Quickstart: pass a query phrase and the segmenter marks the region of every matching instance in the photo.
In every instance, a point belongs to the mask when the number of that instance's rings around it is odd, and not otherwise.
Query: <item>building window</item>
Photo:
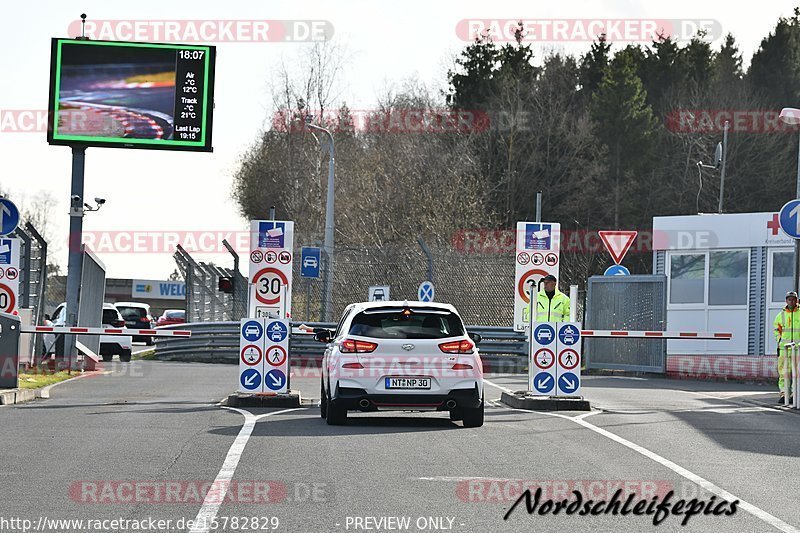
[[[678,254],[670,256],[670,304],[704,304],[705,282],[705,254]]]
[[[775,303],[783,303],[785,300],[785,296],[788,291],[792,290],[793,279],[793,252],[774,252],[772,258],[772,293],[771,301]]]
[[[749,252],[744,250],[736,251],[714,251],[709,253],[709,305],[746,305],[748,297],[748,282],[747,284]]]

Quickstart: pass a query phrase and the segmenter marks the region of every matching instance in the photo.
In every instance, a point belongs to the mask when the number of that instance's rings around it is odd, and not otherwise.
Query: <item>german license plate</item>
[[[394,377],[385,377],[385,389],[431,389],[431,378],[416,378]]]

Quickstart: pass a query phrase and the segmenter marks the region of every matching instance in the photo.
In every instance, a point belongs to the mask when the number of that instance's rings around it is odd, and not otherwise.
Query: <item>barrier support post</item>
[[[782,366],[783,385],[782,390],[784,397],[784,406],[789,406],[789,392],[791,376],[789,374],[790,367],[789,362],[794,347],[794,343],[785,343],[784,348],[785,354]]]

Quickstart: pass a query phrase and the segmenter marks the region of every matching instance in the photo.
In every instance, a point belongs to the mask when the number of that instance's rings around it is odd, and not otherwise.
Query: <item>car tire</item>
[[[111,362],[113,358],[113,354],[101,354],[103,362]]]
[[[480,406],[476,408],[467,408],[463,409],[463,427],[468,428],[481,427],[484,422],[484,402],[481,400]]]
[[[327,415],[327,408],[328,406],[327,395],[325,391],[324,386],[321,381],[320,405],[320,412],[321,418],[326,419]]]
[[[147,337],[145,340],[145,345],[150,346],[154,345],[154,341],[152,337]]]
[[[328,425],[342,425],[346,424],[347,416],[347,410],[340,407],[335,404],[335,402],[328,400],[326,410],[326,421]]]
[[[463,415],[461,410],[459,409],[454,409],[449,411],[449,417],[451,421],[459,421],[463,419]]]
[[[130,362],[131,360],[131,350],[129,349],[127,350],[123,350],[119,355],[119,357],[120,361],[125,362]]]

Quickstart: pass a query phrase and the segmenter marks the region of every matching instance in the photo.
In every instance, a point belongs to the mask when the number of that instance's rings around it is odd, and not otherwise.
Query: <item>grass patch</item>
[[[143,351],[133,355],[131,359],[140,360],[156,360],[155,349]]]
[[[19,387],[23,389],[34,389],[44,387],[59,382],[63,381],[81,374],[78,372],[73,371],[71,375],[67,371],[51,372],[43,371],[33,373],[27,372],[19,374]]]

